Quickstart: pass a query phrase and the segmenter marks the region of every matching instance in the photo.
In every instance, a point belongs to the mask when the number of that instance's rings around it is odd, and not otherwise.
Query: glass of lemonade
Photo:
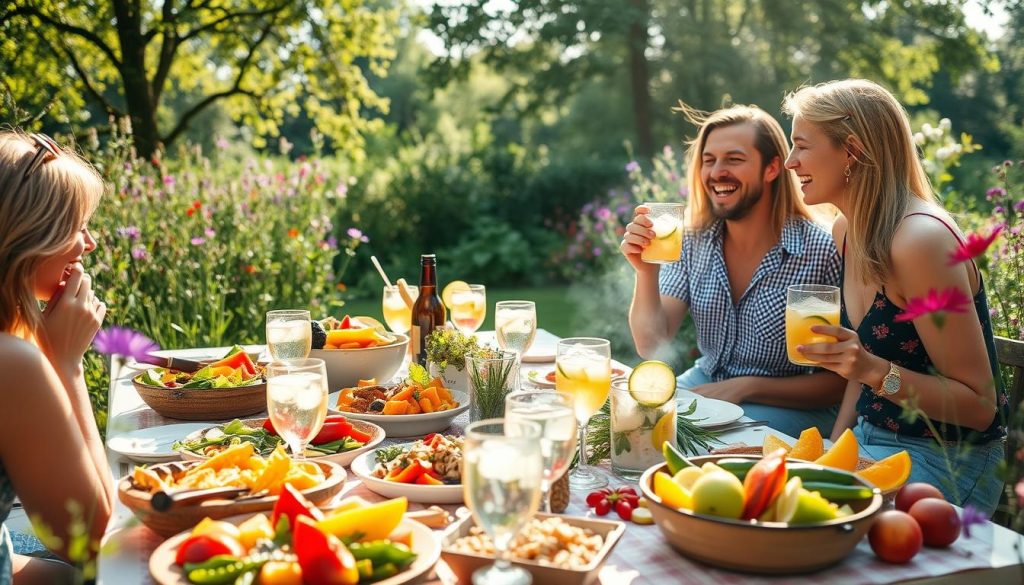
[[[568,338],[558,341],[556,353],[556,390],[571,397],[573,401],[575,414],[579,428],[579,466],[569,474],[570,487],[574,489],[594,489],[606,486],[608,481],[606,476],[587,464],[586,451],[586,430],[589,420],[604,404],[608,397],[611,384],[610,342],[604,339],[594,338]]]
[[[535,302],[529,301],[514,301],[497,301],[495,309],[495,326],[497,342],[500,348],[516,352],[521,356],[530,348],[536,335],[537,325]]]
[[[295,459],[304,459],[306,445],[320,430],[324,423],[327,411],[328,399],[328,385],[324,360],[312,358],[273,361],[267,367],[267,389],[268,415],[275,429],[289,446]]]
[[[840,292],[838,287],[828,285],[802,284],[787,287],[787,301],[785,319],[787,351],[789,359],[792,363],[800,365],[813,365],[817,363],[808,359],[796,349],[797,346],[818,343],[831,343],[836,341],[836,337],[815,333],[810,329],[815,325],[839,325],[840,303]]]
[[[464,497],[477,525],[487,533],[494,545],[496,560],[495,564],[478,570],[473,574],[473,584],[528,585],[532,580],[528,571],[511,565],[509,549],[518,532],[522,529],[538,509],[543,471],[543,463],[539,438],[542,431],[537,423],[523,420],[487,419],[466,426],[463,454],[463,483]]]
[[[541,505],[543,513],[550,513],[549,492],[552,484],[560,478],[567,470],[575,453],[577,426],[571,398],[566,395],[548,390],[526,390],[512,393],[506,398],[505,417],[507,421],[518,421],[523,420],[535,422],[540,426],[540,445],[543,463],[543,473],[541,487]]]
[[[306,310],[274,310],[266,313],[266,335],[268,351],[274,360],[281,360],[303,358],[308,357],[311,350],[312,333],[310,321],[310,312]]]
[[[685,205],[678,203],[644,203],[650,210],[648,217],[652,222],[655,235],[648,246],[644,248],[641,254],[641,258],[644,262],[651,263],[665,264],[678,261],[681,254]]]
[[[383,287],[382,310],[385,321],[392,332],[400,334],[407,334],[411,329],[411,319],[412,305],[406,303],[400,292],[398,284]],[[408,292],[413,303],[418,297],[419,291],[417,286],[407,285]]]
[[[478,284],[469,284],[467,289],[456,290],[452,295],[452,303],[450,309],[450,318],[456,329],[466,334],[471,334],[478,330],[483,323],[486,316],[486,290],[484,285]]]
[[[611,432],[611,469],[617,476],[633,481],[637,480],[646,469],[663,461],[662,448],[664,442],[676,443],[677,417],[673,378],[673,387],[666,400],[663,393],[653,391],[649,392],[635,384],[632,389],[627,381],[617,381],[611,388],[610,428]]]

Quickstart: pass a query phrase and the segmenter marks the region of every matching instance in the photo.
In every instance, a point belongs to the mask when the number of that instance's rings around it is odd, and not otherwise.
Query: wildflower
[[[298,237],[299,233],[299,231],[295,228],[290,228],[288,231],[288,237],[290,238],[294,238]]]
[[[925,135],[921,132],[916,132],[913,137],[916,145],[922,146],[926,143],[926,139]]]
[[[970,530],[972,525],[983,525],[987,523],[988,519],[986,515],[970,504],[965,505],[961,514],[961,523],[963,532],[966,538],[971,538]]]
[[[173,188],[176,183],[176,178],[172,175],[165,175],[163,178],[163,184],[169,188]]]
[[[93,347],[99,353],[106,355],[117,355],[132,358],[139,361],[148,354],[161,349],[155,342],[141,333],[129,328],[117,326],[112,326],[98,332],[93,341]]]
[[[944,324],[946,313],[961,313],[966,312],[966,306],[972,302],[958,287],[950,287],[939,292],[931,288],[925,297],[917,297],[909,299],[906,309],[895,317],[895,321],[900,322],[912,321],[924,316],[929,315],[936,326],[941,328]]]
[[[340,198],[345,198],[347,194],[348,189],[348,185],[344,182],[339,182],[335,190],[336,195]]]
[[[594,248],[593,246],[592,252],[593,256],[598,257],[600,256],[602,252],[601,248],[595,246]]]
[[[230,143],[222,136],[218,135],[215,141],[215,145],[218,149],[223,150],[227,149]]]
[[[186,211],[187,216],[192,217],[194,214],[196,210],[194,207],[189,207]]]
[[[951,122],[949,118],[942,118],[939,122],[939,128],[947,131],[951,129]]]
[[[976,233],[968,234],[966,241],[959,244],[958,248],[950,254],[948,264],[951,266],[981,256],[995,240],[1003,229],[1004,225],[999,225],[987,236],[982,236]]]
[[[632,173],[636,172],[640,170],[640,166],[637,161],[633,160],[628,163],[625,167],[626,173]]]
[[[257,269],[254,265],[250,264],[247,264],[243,269],[247,274],[251,274],[256,273]]]
[[[207,238],[212,238],[215,236],[216,232],[213,228],[209,227],[208,227],[204,229],[204,233]]]
[[[1003,162],[1003,166],[1009,168],[1007,167],[1012,167],[1014,163],[1010,160],[1006,160]]]
[[[605,221],[609,219],[612,214],[611,210],[607,207],[600,207],[595,213],[595,217],[600,220]]]
[[[1014,203],[1013,207],[1015,211],[1020,212],[1024,212],[1024,199],[1022,199]]]
[[[1024,479],[1020,480],[1015,487],[1015,492],[1018,497],[1020,505],[1024,505]]]
[[[193,237],[190,241],[193,246],[199,246],[204,245],[206,241],[205,238],[201,237]]]
[[[347,286],[343,283],[337,283],[336,288],[337,290],[341,292],[345,292],[347,290]]]
[[[352,227],[347,230],[347,235],[354,240],[357,240],[361,242],[365,243],[369,242],[369,238],[365,235],[358,228]]]
[[[1000,187],[992,187],[986,191],[986,198],[990,201],[997,198],[1001,198],[1006,196],[1006,190]]]
[[[116,231],[117,235],[123,238],[127,238],[131,240],[135,240],[139,238],[141,234],[140,230],[137,226],[131,225],[132,226],[119,227]]]
[[[290,142],[282,135],[279,140],[279,150],[282,155],[287,156],[292,149],[293,149],[294,145]]]
[[[197,210],[201,208],[203,203],[199,200],[194,200],[192,204],[192,207]]]
[[[144,245],[140,245],[132,248],[130,252],[133,259],[140,261],[148,259],[148,253],[147,249]]]
[[[674,153],[672,148],[671,145],[664,145],[663,148],[663,156],[668,157],[672,156]]]
[[[325,241],[329,249],[336,249],[338,245],[337,237],[330,235]]]

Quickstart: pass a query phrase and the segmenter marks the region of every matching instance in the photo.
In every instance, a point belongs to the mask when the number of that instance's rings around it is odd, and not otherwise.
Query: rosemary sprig
[[[471,420],[477,420],[499,417],[503,415],[506,395],[513,389],[508,383],[514,368],[519,368],[516,359],[506,359],[506,352],[498,351],[492,361],[489,357],[482,367],[477,367],[476,360],[485,358],[472,358],[469,366],[470,380],[473,392],[471,401],[472,407]]]

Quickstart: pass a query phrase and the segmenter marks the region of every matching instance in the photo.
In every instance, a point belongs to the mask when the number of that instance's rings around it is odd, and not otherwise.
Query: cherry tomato
[[[595,507],[598,503],[606,498],[606,495],[598,491],[596,491],[589,494],[586,499],[586,502],[589,507]]]
[[[624,500],[620,500],[615,503],[615,510],[619,517],[626,521],[630,521],[631,520],[634,507],[628,501]]]
[[[201,563],[216,555],[229,555],[242,558],[245,552],[237,540],[224,535],[204,534],[203,535],[191,536],[180,545],[177,551],[175,561],[180,567],[187,563]]]
[[[598,516],[604,516],[610,512],[612,504],[607,499],[603,499],[594,506],[595,512]]]

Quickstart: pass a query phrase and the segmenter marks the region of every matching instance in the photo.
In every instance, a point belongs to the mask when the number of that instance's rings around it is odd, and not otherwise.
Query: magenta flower
[[[205,238],[201,237],[193,237],[190,242],[193,246],[199,246],[204,245],[206,241]]]
[[[987,236],[983,236],[976,233],[968,234],[966,242],[960,243],[957,250],[950,254],[948,263],[950,266],[967,261],[982,255],[995,240],[1003,229],[1004,225],[999,225]]]
[[[369,242],[369,238],[362,233],[358,228],[353,227],[348,229],[346,233],[351,238],[359,241],[365,243]]]
[[[168,187],[173,187],[176,183],[176,178],[172,175],[167,175],[163,177],[163,181],[164,185]]]
[[[925,297],[917,297],[909,299],[906,309],[893,320],[899,322],[912,321],[927,315],[931,317],[936,326],[941,328],[944,324],[946,313],[961,313],[966,312],[966,308],[972,301],[958,287],[950,287],[940,292],[932,288]]]
[[[99,353],[106,355],[117,355],[125,357],[130,357],[138,361],[147,354],[160,349],[158,344],[143,334],[130,328],[116,326],[112,326],[98,332],[93,341],[93,348]]]
[[[204,229],[204,233],[207,238],[212,238],[215,236],[216,232],[213,228],[209,227],[208,227]]]
[[[140,261],[148,259],[148,253],[147,248],[143,245],[131,248],[131,254],[132,258]]]
[[[120,227],[116,228],[116,232],[119,237],[126,238],[133,240],[140,238],[141,232],[137,226],[131,225],[130,226]]]
[[[988,517],[982,512],[973,506],[969,504],[964,507],[961,516],[961,523],[963,532],[966,538],[971,538],[970,530],[972,525],[985,525],[988,521]]]
[[[611,210],[607,207],[600,207],[595,213],[595,217],[600,220],[604,221],[609,219],[612,214]]]

